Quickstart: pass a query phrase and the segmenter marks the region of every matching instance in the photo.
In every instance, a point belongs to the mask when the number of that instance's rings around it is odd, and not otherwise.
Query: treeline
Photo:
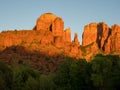
[[[57,72],[46,74],[41,74],[40,71],[30,66],[29,64],[23,63],[22,64],[14,63],[10,65],[8,63],[0,62],[0,90],[119,90],[120,88],[120,57],[115,55],[109,55],[105,56],[101,55],[96,55],[91,62],[86,62],[86,60],[84,59],[77,60],[70,58],[69,57],[64,60],[56,71]]]

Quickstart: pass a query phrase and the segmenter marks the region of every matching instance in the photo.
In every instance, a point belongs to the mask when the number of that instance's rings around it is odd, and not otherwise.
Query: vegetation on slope
[[[60,64],[55,72],[51,72],[46,74],[42,73],[37,69],[32,67],[29,63],[29,61],[27,62],[21,63],[15,62],[10,64],[2,61],[2,59],[0,63],[0,90],[119,90],[120,86],[120,57],[113,55],[115,56],[110,55],[104,56],[99,54],[98,56],[97,54],[91,62],[85,62],[87,61],[83,59],[77,60],[68,57]]]

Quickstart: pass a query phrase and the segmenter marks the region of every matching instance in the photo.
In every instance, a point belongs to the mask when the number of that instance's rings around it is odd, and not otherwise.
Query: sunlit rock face
[[[82,38],[82,44],[83,46],[90,45],[92,43],[96,43],[98,48],[106,53],[109,53],[117,51],[118,53],[120,50],[120,26],[116,24],[114,25],[110,28],[109,27],[106,23],[102,22],[98,23],[92,23],[88,25],[85,26]]]
[[[64,24],[63,20],[59,17],[57,17],[53,22],[51,25],[52,29],[51,30],[54,36],[63,36],[64,30]]]
[[[74,35],[74,39],[73,44],[74,42],[77,47],[78,45],[79,47],[80,43],[78,39],[78,34],[76,32]]]
[[[36,24],[33,30],[27,30],[13,31],[9,31],[1,32],[0,35],[0,51],[1,51],[9,47],[14,47],[18,46],[23,47],[27,50],[29,51],[36,52],[36,51],[46,55],[47,56],[51,55],[52,56],[63,55],[64,57],[68,56],[74,58],[81,59],[79,58],[84,58],[88,59],[95,55],[98,52],[105,54],[109,54],[114,52],[120,55],[120,26],[116,24],[114,25],[110,28],[107,24],[103,22],[97,23],[91,23],[87,25],[84,27],[84,31],[82,37],[82,45],[80,45],[80,43],[78,39],[78,35],[76,32],[75,34],[72,42],[71,37],[71,32],[70,28],[64,29],[64,22],[62,18],[55,15],[51,13],[44,13],[46,14],[42,14],[36,21]]]
[[[64,30],[64,23],[62,19],[63,18],[58,17],[55,15],[51,13],[44,13],[46,14],[42,14],[37,20],[36,25],[34,29],[37,31],[51,31],[53,34],[53,36],[63,36]]]
[[[84,29],[84,31],[82,37],[82,45],[85,46],[90,44],[94,42],[96,42],[97,38],[97,23],[90,23],[90,24],[85,26]]]
[[[53,41],[55,42],[53,42],[56,47],[63,47],[65,43],[71,43],[71,32],[70,28],[68,28],[64,30],[64,21],[62,20],[63,19],[51,13],[46,13],[44,14],[43,14],[37,19],[35,27],[34,26],[33,30],[38,31],[47,32],[51,32],[52,33]],[[46,44],[47,41],[43,39],[43,44],[45,42]]]
[[[120,26],[116,24],[113,26],[112,25],[111,38],[111,50],[114,51],[120,51]]]
[[[37,31],[42,30],[50,30],[50,27],[52,23],[57,17],[57,16],[51,13],[44,13],[46,14],[42,14],[37,20],[36,25],[36,29]]]
[[[65,42],[71,42],[71,32],[70,28],[67,28],[64,32],[64,38]]]
[[[118,52],[119,54],[120,50],[120,26],[116,24],[112,26],[111,31],[110,38],[109,36],[108,41],[105,47],[105,50],[107,53],[112,52]]]

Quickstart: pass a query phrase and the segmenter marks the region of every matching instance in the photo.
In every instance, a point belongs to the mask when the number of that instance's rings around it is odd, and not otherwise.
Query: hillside
[[[84,31],[82,37],[82,42],[81,46],[80,43],[78,39],[78,35],[76,32],[75,34],[73,42],[71,39],[71,32],[70,28],[64,29],[64,22],[61,17],[59,17],[51,13],[46,13],[44,14],[43,14],[37,19],[36,24],[32,30],[18,30],[20,31],[14,30],[4,31],[0,33],[0,60],[11,63],[15,62],[22,63],[27,60],[31,62],[29,63],[36,68],[43,69],[43,71],[47,72],[49,71],[53,72],[55,71],[57,66],[63,61],[65,57],[69,57],[77,59],[85,58],[88,62],[89,61],[97,54],[111,54],[120,55],[120,26],[116,24],[111,27],[111,28],[106,24],[104,22],[96,23],[91,23],[88,25],[84,26]]]
[[[120,86],[120,30],[120,26],[116,24],[110,28],[107,24],[103,22],[97,23],[91,23],[84,27],[84,31],[82,37],[82,45],[79,41],[77,32],[74,36],[74,40],[71,40],[71,32],[70,28],[64,29],[64,22],[61,17],[59,17],[51,13],[45,13],[40,16],[37,20],[35,25],[32,30],[14,30],[2,31],[0,34],[0,90],[119,90]]]

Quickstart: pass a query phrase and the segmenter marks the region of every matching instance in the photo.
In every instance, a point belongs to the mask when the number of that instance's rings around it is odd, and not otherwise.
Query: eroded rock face
[[[54,42],[56,46],[60,46],[60,43],[63,42],[64,32],[64,23],[62,19],[63,18],[58,17],[55,15],[51,13],[44,13],[46,14],[42,14],[38,19],[36,23],[36,25],[33,29],[37,31],[45,32],[44,36],[41,42],[41,43],[46,44],[50,43],[48,42],[54,41]],[[51,32],[51,34],[49,35],[46,36],[47,31],[48,32]],[[51,39],[50,40],[51,41],[47,41],[46,37],[47,38]],[[52,38],[50,38],[53,37],[54,40],[52,40]],[[51,37],[49,36],[51,35]]]
[[[36,29],[34,26],[34,29],[38,30],[36,31],[43,30],[49,30],[52,23],[56,18],[57,16],[51,13],[44,13],[46,14],[42,14],[37,20],[36,25]]]
[[[46,14],[42,14],[37,20],[36,25],[33,29],[37,31],[50,31],[54,34],[52,35],[56,37],[57,36],[63,36],[64,30],[64,23],[62,19],[63,18],[58,17],[55,15],[51,13],[44,13]]]
[[[82,37],[82,45],[80,45],[80,43],[78,39],[78,35],[79,34],[75,33],[73,42],[71,42],[71,32],[70,28],[68,28],[64,30],[64,21],[59,17],[51,13],[44,13],[46,14],[42,14],[37,20],[35,27],[31,30],[12,31],[8,31],[1,33],[0,34],[0,50],[2,50],[6,48],[6,47],[17,46],[21,46],[31,50],[36,51],[44,52],[45,55],[55,55],[60,54],[71,57],[78,58],[89,58],[94,55],[97,51],[104,53],[118,52],[120,56],[120,26],[116,24],[111,27],[113,28],[109,28],[109,26],[103,22],[97,23],[90,23],[90,24],[85,26],[84,29],[84,31]]]
[[[64,41],[67,42],[71,42],[71,32],[70,28],[67,28],[64,32]]]
[[[118,51],[120,51],[120,26],[116,24],[114,25],[113,25],[111,29],[111,33],[109,37],[108,36],[108,40],[105,46],[105,52],[108,53]]]
[[[109,28],[109,26],[103,22],[96,24],[94,23],[93,25],[93,23],[86,26],[85,25],[83,36],[82,42],[83,40],[82,45],[84,46],[88,45],[93,42],[97,44],[99,49],[105,52],[105,53],[109,53],[117,51],[120,51],[120,26],[116,24],[111,27],[113,28]]]
[[[104,50],[105,48],[105,44],[107,43],[109,35],[110,35],[110,29],[106,23],[102,22],[100,23],[98,23],[97,28],[97,38],[96,42],[97,42],[100,49]]]
[[[73,41],[77,47],[78,46],[80,45],[78,38],[78,34],[76,32],[74,35],[74,41]]]
[[[110,36],[111,41],[111,45],[110,48],[112,52],[115,51],[120,51],[120,26],[116,24],[112,26],[111,37]]]
[[[63,44],[64,46],[63,38],[59,36],[58,36],[54,38],[54,43],[56,47],[61,48],[59,47],[64,47]]]
[[[84,31],[82,37],[82,45],[85,46],[90,44],[94,42],[96,42],[97,38],[97,23],[92,23],[88,25],[87,24],[84,28]]]
[[[51,25],[52,29],[51,30],[54,36],[63,36],[63,31],[64,33],[63,29],[64,31],[64,24],[63,20],[59,17],[57,17],[53,22]]]

